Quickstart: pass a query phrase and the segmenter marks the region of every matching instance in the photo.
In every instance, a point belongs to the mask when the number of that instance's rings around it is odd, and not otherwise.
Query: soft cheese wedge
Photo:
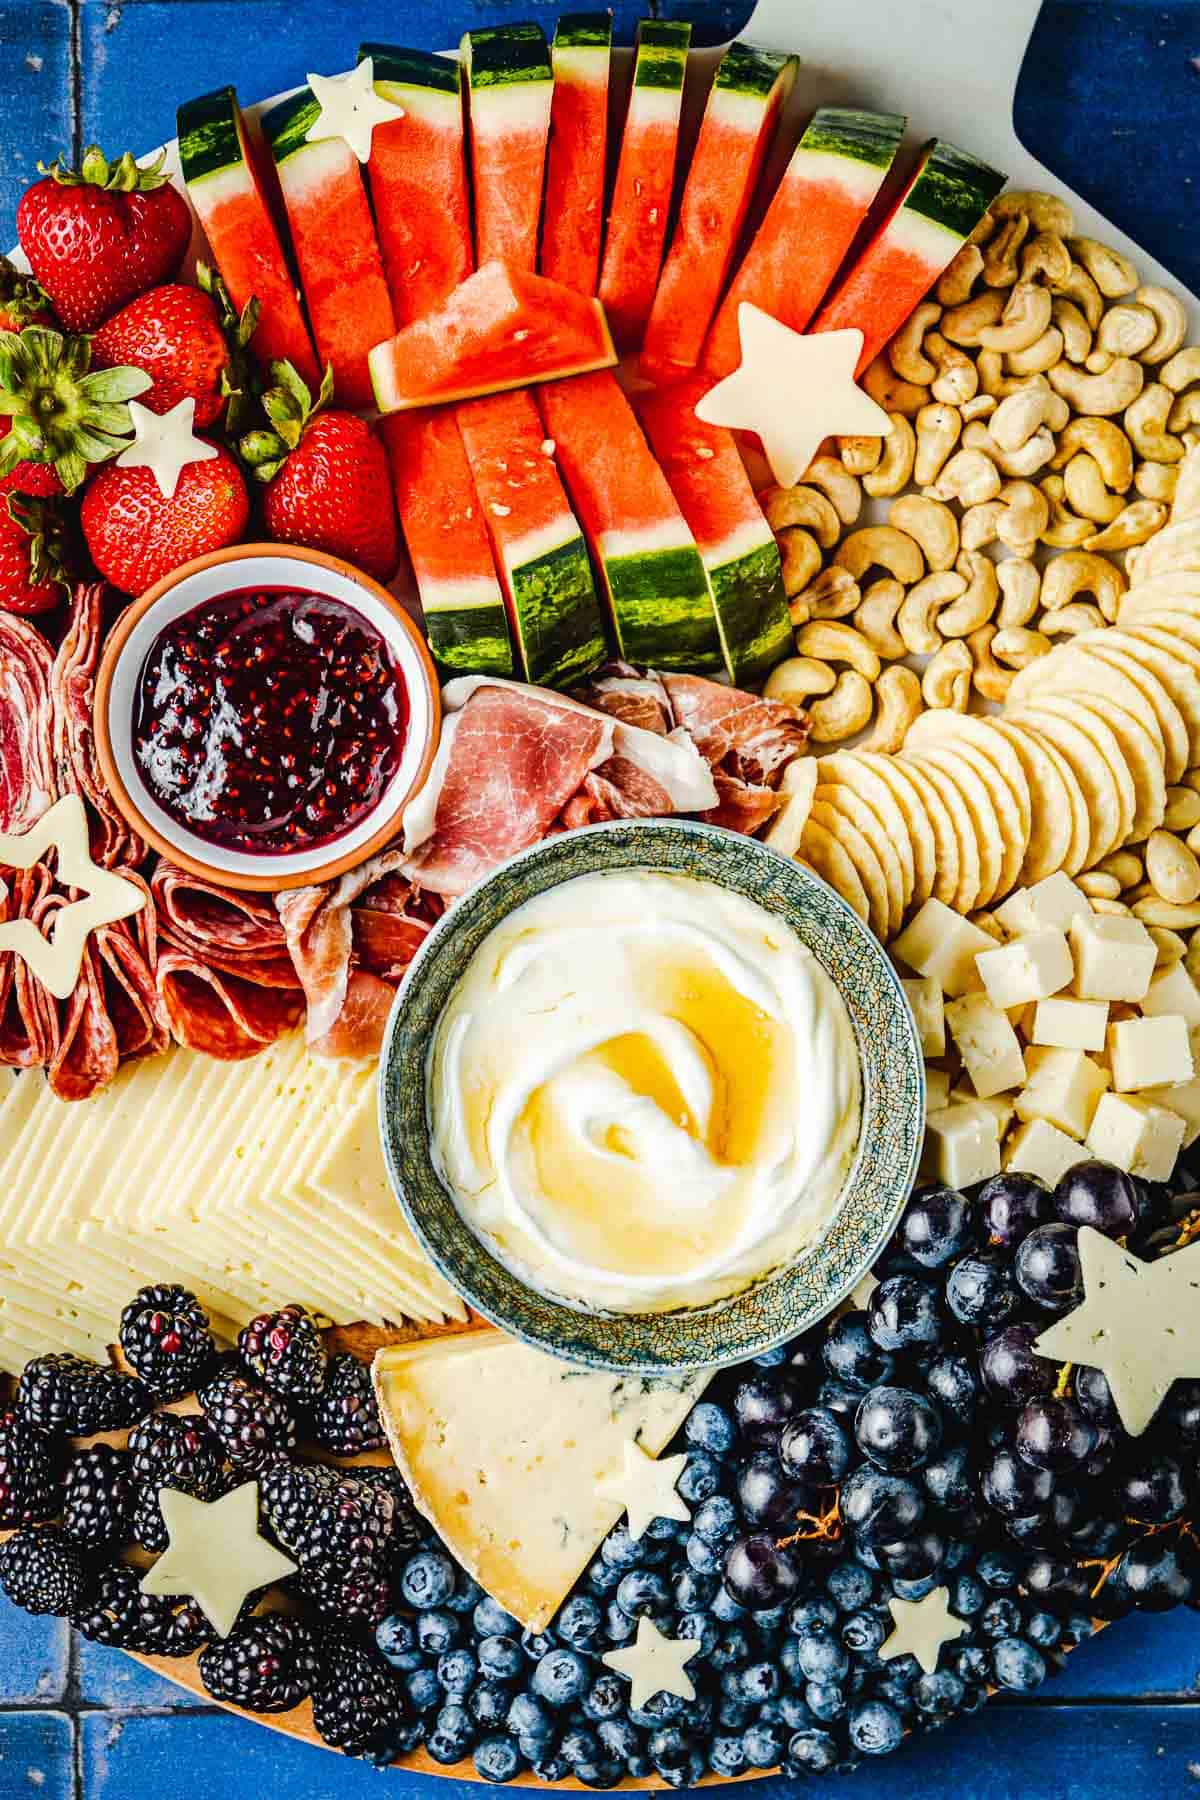
[[[597,1496],[597,1485],[622,1471],[624,1446],[631,1439],[653,1456],[664,1449],[709,1381],[706,1373],[675,1380],[584,1371],[488,1330],[380,1350],[372,1374],[392,1453],[412,1492],[414,1502],[461,1564],[501,1606],[532,1631],[544,1630],[622,1511],[621,1502]]]

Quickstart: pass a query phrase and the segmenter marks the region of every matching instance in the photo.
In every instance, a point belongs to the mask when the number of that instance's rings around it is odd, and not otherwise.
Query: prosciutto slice
[[[78,585],[72,598],[70,623],[54,661],[51,677],[52,747],[58,793],[77,793],[88,803],[91,828],[91,851],[96,862],[106,868],[137,865],[146,859],[147,847],[142,839],[129,827],[114,804],[99,770],[92,722],[96,668],[104,633],[105,586],[101,583]]]
[[[42,815],[59,795],[53,755],[51,681],[54,658],[48,643],[35,626],[16,614],[0,611],[0,832],[23,833]]]

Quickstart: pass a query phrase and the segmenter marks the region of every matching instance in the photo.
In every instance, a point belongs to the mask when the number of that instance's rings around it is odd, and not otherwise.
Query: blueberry
[[[679,1611],[688,1613],[707,1609],[717,1591],[718,1583],[714,1577],[701,1575],[689,1567],[683,1569],[676,1575],[673,1588],[673,1601]]]
[[[762,1661],[747,1665],[737,1672],[737,1689],[748,1704],[755,1704],[775,1698],[780,1690],[781,1680],[778,1668],[774,1663]]]
[[[570,1766],[576,1767],[580,1764],[595,1763],[602,1759],[602,1750],[598,1736],[590,1727],[576,1726],[567,1730],[563,1735],[560,1743],[561,1753]]]
[[[483,1591],[477,1583],[460,1569],[456,1573],[456,1583],[454,1591],[443,1603],[447,1608],[456,1613],[467,1613],[472,1612],[483,1596]]]
[[[812,1728],[795,1733],[788,1745],[788,1762],[794,1765],[797,1773],[812,1774],[826,1773],[838,1764],[840,1753],[836,1739],[830,1734],[819,1729]]]
[[[714,1495],[698,1506],[692,1521],[692,1533],[708,1543],[717,1546],[727,1544],[736,1534],[738,1523],[738,1513],[734,1502],[725,1495]]]
[[[588,1685],[588,1666],[583,1657],[571,1650],[563,1648],[551,1648],[541,1658],[535,1666],[531,1682],[532,1693],[552,1707],[560,1708],[572,1704],[582,1696]]]
[[[987,1649],[983,1645],[968,1644],[957,1651],[952,1658],[954,1670],[965,1683],[984,1683],[990,1678],[990,1663]]]
[[[692,1450],[676,1484],[678,1494],[690,1505],[696,1505],[715,1495],[720,1486],[722,1473],[720,1463],[714,1455],[702,1450]]]
[[[586,1577],[588,1585],[594,1593],[603,1595],[614,1592],[624,1571],[605,1562],[601,1556],[597,1556],[589,1566]]]
[[[740,1734],[750,1722],[755,1709],[739,1699],[722,1698],[717,1711],[717,1721],[722,1730]]]
[[[745,1617],[747,1610],[729,1594],[722,1585],[718,1590],[712,1601],[710,1610],[714,1618],[723,1623],[729,1624]]]
[[[1054,1648],[1063,1636],[1063,1622],[1050,1613],[1045,1611],[1036,1611],[1028,1619],[1025,1626],[1025,1634],[1032,1643],[1042,1649]]]
[[[658,1614],[669,1609],[671,1600],[670,1591],[663,1576],[656,1570],[634,1569],[624,1576],[616,1592],[616,1600],[619,1607],[632,1619]],[[581,1644],[577,1648],[587,1647]]]
[[[505,1724],[511,1699],[510,1689],[504,1684],[490,1679],[486,1679],[477,1683],[471,1692],[466,1706],[473,1720],[484,1732],[499,1729]]]
[[[677,1635],[681,1638],[692,1638],[697,1640],[699,1644],[697,1655],[706,1658],[710,1655],[718,1640],[718,1624],[711,1614],[706,1612],[683,1613],[679,1617]]]
[[[774,1607],[756,1610],[753,1616],[754,1625],[759,1635],[765,1639],[772,1637],[782,1630],[790,1610],[790,1603],[782,1603]]]
[[[685,1541],[685,1555],[689,1567],[697,1573],[707,1575],[719,1572],[723,1564],[723,1547],[716,1545],[692,1531]]]
[[[845,1693],[842,1687],[834,1682],[808,1681],[804,1693],[805,1701],[813,1716],[822,1723],[832,1723],[843,1717],[846,1709]]]
[[[519,1750],[513,1739],[502,1733],[492,1733],[482,1739],[474,1749],[473,1761],[476,1772],[484,1780],[492,1783],[503,1784],[511,1782],[520,1770],[522,1758]]]
[[[518,1622],[498,1605],[491,1597],[485,1594],[474,1608],[473,1621],[475,1632],[480,1638],[495,1635],[515,1635],[519,1629]]]
[[[849,1615],[843,1623],[840,1634],[842,1642],[848,1650],[860,1657],[872,1658],[891,1633],[892,1625],[878,1611],[862,1610]]]
[[[840,1642],[825,1634],[810,1633],[798,1639],[798,1662],[802,1673],[808,1682],[840,1682],[849,1670],[849,1656]]]
[[[421,1666],[423,1654],[417,1646],[415,1628],[411,1619],[403,1615],[395,1614],[384,1618],[376,1628],[375,1638],[378,1649],[389,1664],[403,1673]]]
[[[555,1625],[559,1637],[572,1648],[583,1651],[594,1648],[602,1633],[603,1617],[601,1608],[596,1600],[587,1595],[579,1594],[569,1599],[560,1610]],[[632,1578],[626,1575],[621,1586]],[[617,1591],[620,1604],[620,1586]]]
[[[459,1621],[455,1615],[444,1609],[418,1612],[416,1622],[418,1643],[425,1654],[436,1657],[455,1647],[460,1631]]]
[[[1007,1596],[1001,1595],[987,1603],[979,1617],[979,1629],[987,1638],[1000,1639],[1016,1635],[1021,1629],[1021,1610],[1015,1601]]]
[[[854,1747],[866,1755],[886,1755],[898,1748],[904,1734],[904,1722],[899,1712],[885,1701],[877,1698],[863,1702],[851,1709],[848,1726],[849,1738]]]
[[[688,1442],[718,1457],[723,1457],[731,1451],[736,1440],[736,1428],[730,1415],[721,1407],[713,1402],[701,1401],[694,1406],[685,1423],[684,1434]]]
[[[786,1742],[786,1734],[780,1726],[760,1721],[745,1730],[742,1740],[746,1763],[752,1768],[769,1769],[777,1767],[783,1759]]]
[[[875,1583],[871,1573],[861,1565],[849,1560],[843,1560],[834,1565],[826,1578],[825,1587],[828,1596],[840,1610],[847,1612],[856,1611],[869,1603],[875,1591]]]
[[[896,1274],[886,1278],[872,1293],[867,1320],[871,1340],[884,1352],[910,1352],[925,1347],[936,1348],[943,1338],[946,1323],[938,1288],[922,1275]],[[892,1374],[892,1359],[889,1355],[882,1358],[888,1365],[862,1384],[866,1388],[887,1382]]]
[[[475,1655],[468,1649],[461,1647],[445,1653],[438,1659],[437,1676],[447,1694],[460,1695],[469,1691],[477,1675],[478,1667]]]
[[[606,1757],[623,1760],[638,1753],[641,1747],[641,1741],[637,1730],[627,1718],[622,1715],[602,1718],[596,1726],[596,1736]]]
[[[812,1716],[806,1704],[799,1694],[784,1691],[775,1704],[780,1722],[784,1723],[791,1732],[802,1730],[811,1726],[813,1722]]]
[[[410,1607],[417,1611],[441,1607],[453,1595],[456,1583],[456,1568],[450,1557],[440,1550],[426,1548],[417,1551],[405,1562],[401,1570],[399,1585],[401,1594]]]
[[[608,1606],[605,1616],[605,1636],[610,1645],[621,1645],[632,1641],[636,1633],[636,1622],[625,1613],[615,1599]]]
[[[922,1674],[914,1686],[914,1699],[918,1710],[928,1718],[939,1722],[950,1718],[960,1709],[965,1695],[965,1683],[950,1669],[939,1669],[930,1674]]]
[[[617,1673],[605,1671],[598,1676],[584,1696],[582,1710],[587,1718],[597,1721],[616,1718],[624,1712],[628,1689]]]
[[[759,1354],[752,1359],[755,1366],[763,1368],[772,1368],[780,1366],[789,1361],[789,1347],[786,1343],[769,1349]]]
[[[957,1616],[964,1619],[973,1617],[982,1610],[985,1603],[985,1591],[981,1583],[975,1575],[968,1573],[959,1573],[950,1587],[950,1610]]]
[[[536,1697],[526,1691],[521,1691],[512,1697],[505,1721],[507,1730],[517,1737],[548,1742],[553,1734],[554,1727],[552,1715]]]
[[[986,1587],[996,1592],[1007,1592],[1016,1587],[1020,1579],[1020,1569],[1016,1559],[1007,1552],[999,1550],[987,1550],[978,1559],[977,1571],[980,1579]]]
[[[536,1633],[528,1628],[521,1631],[520,1640],[524,1656],[535,1663],[556,1646],[556,1640],[551,1633]],[[510,1621],[511,1626],[516,1629],[516,1621]]]
[[[859,1310],[853,1310],[844,1314],[830,1326],[822,1352],[824,1362],[829,1375],[846,1386],[861,1392],[890,1378],[894,1367],[893,1359],[887,1352],[892,1346],[880,1343],[868,1326],[868,1314]],[[880,1290],[872,1295],[872,1306]]]
[[[426,1741],[427,1752],[437,1761],[444,1764],[451,1764],[460,1761],[469,1753],[475,1738],[475,1730],[465,1709],[455,1702],[442,1707],[436,1718],[433,1729]]]
[[[746,1766],[746,1758],[741,1733],[719,1733],[712,1739],[709,1749],[709,1766],[714,1773],[727,1778],[735,1776],[743,1772]]]
[[[917,1602],[925,1598],[939,1583],[939,1573],[935,1572],[921,1577],[908,1579],[897,1577],[892,1581],[896,1597],[911,1602]]]
[[[614,1567],[626,1569],[636,1566],[641,1559],[642,1553],[640,1541],[635,1541],[630,1535],[626,1526],[618,1523],[603,1541],[600,1552],[604,1561]]]
[[[520,1676],[525,1666],[520,1644],[515,1638],[505,1635],[494,1635],[480,1639],[477,1646],[479,1666],[485,1676],[503,1682],[516,1681]]]
[[[992,1661],[995,1678],[1002,1686],[1020,1692],[1027,1692],[1037,1687],[1046,1677],[1047,1665],[1040,1651],[1021,1637],[1009,1636],[995,1643],[992,1654]]]
[[[416,1712],[426,1712],[443,1703],[444,1695],[441,1683],[434,1670],[426,1666],[415,1669],[404,1677],[403,1686],[410,1705]]]
[[[788,1617],[788,1627],[791,1633],[799,1637],[819,1632],[829,1633],[837,1623],[838,1609],[831,1599],[818,1597],[810,1600],[798,1602],[791,1608]]]
[[[740,1668],[750,1660],[751,1652],[749,1636],[740,1626],[734,1625],[728,1628],[710,1652],[709,1658],[710,1666],[717,1671]]]

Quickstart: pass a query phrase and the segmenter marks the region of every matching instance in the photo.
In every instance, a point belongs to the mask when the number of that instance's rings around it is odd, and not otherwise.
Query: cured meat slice
[[[254,1056],[301,1022],[304,1001],[298,989],[266,987],[208,966],[165,939],[157,960],[156,979],[172,1037],[183,1046],[223,1060],[239,1060]]]
[[[661,677],[652,671],[641,672],[625,662],[613,662],[608,664],[589,681],[573,690],[575,697],[585,704],[593,705],[628,724],[665,737],[673,726],[670,702]]]
[[[51,725],[53,760],[58,793],[77,793],[90,807],[91,851],[96,862],[105,868],[142,863],[148,847],[129,827],[114,804],[101,775],[96,754],[92,719],[96,668],[104,633],[105,585],[98,583],[78,585],[72,597],[70,623],[53,663],[51,675]]]
[[[56,1041],[47,1062],[47,1078],[51,1089],[60,1100],[71,1101],[86,1099],[107,1085],[117,1073],[121,1055],[117,1034],[107,1006],[100,959],[94,938],[85,945],[78,982],[56,1019]],[[43,912],[46,919],[69,901],[62,894],[51,895]]]
[[[139,875],[126,869],[124,878],[135,882],[146,892],[147,904],[141,912],[98,930],[94,940],[101,965],[107,1006],[122,1060],[165,1052],[170,1042],[169,1020],[154,977],[157,948],[156,912],[149,888]]]
[[[787,704],[693,676],[668,674],[662,677],[676,724],[684,729],[709,764],[754,785],[766,784],[806,747],[810,726],[803,714]]]
[[[58,798],[52,746],[51,673],[54,659],[49,644],[35,626],[16,614],[0,611],[0,832],[23,832]]]
[[[0,954],[0,1063],[22,1068],[44,1067],[55,1050],[58,1026],[55,1001],[31,973],[22,959],[10,952]],[[10,873],[5,908],[0,915],[9,919],[26,918],[40,929],[52,899],[52,876],[45,864],[40,863],[27,870]]]
[[[271,899],[228,889],[188,873],[163,858],[154,871],[151,888],[164,938],[209,966],[261,986],[295,988],[301,985],[288,952],[283,928]]]

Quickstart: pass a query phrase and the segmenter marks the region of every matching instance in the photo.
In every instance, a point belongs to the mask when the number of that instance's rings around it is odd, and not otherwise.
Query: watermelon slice
[[[397,325],[404,325],[433,309],[472,271],[474,264],[465,156],[460,65],[452,58],[368,43],[360,48],[359,60],[372,57],[376,92],[403,111],[403,117],[374,127],[367,172],[379,243]]]
[[[500,257],[523,269],[535,269],[553,91],[553,75],[545,36],[537,24],[522,23],[469,31],[462,40],[462,57],[469,76],[471,153],[475,206],[476,253],[479,264]]]
[[[794,84],[798,59],[734,42],[721,59],[709,95],[681,201],[679,215],[647,325],[640,365],[641,373],[654,381],[674,379],[696,367],[729,271],[782,104]]]
[[[633,80],[610,211],[598,292],[607,312],[616,342],[625,350],[639,346],[651,309],[659,276],[674,182],[681,106],[691,32],[690,23],[645,20],[639,25]]]
[[[395,416],[380,423],[388,454],[398,514],[418,589],[426,631],[433,656],[447,676],[471,673],[513,675],[515,665],[504,600],[454,409],[433,409]]]
[[[385,413],[436,402],[458,401],[538,381],[612,366],[616,355],[600,303],[555,282],[493,260],[461,283],[441,306],[370,351],[370,368],[377,406]]]
[[[543,273],[587,295],[596,293],[602,233],[606,162],[607,121],[612,25],[611,13],[569,14],[559,18],[551,52],[554,83],[540,267]]]
[[[858,366],[859,374],[877,356],[957,252],[1005,184],[1006,176],[939,139],[926,144],[914,174],[880,226],[814,318],[812,331],[857,327],[865,334]]]
[[[184,103],[176,114],[181,167],[188,191],[235,309],[240,312],[253,295],[259,300],[261,311],[251,347],[262,360],[289,359],[313,391],[320,383],[320,373],[292,274],[261,183],[253,151],[233,87],[226,87]]]
[[[732,432],[696,419],[694,406],[711,384],[707,379],[692,377],[638,398],[638,413],[654,453],[698,547],[707,573],[728,672],[735,686],[757,685],[792,649],[791,624],[783,585],[781,559],[775,537],[756,499]]]
[[[557,471],[537,407],[528,391],[516,391],[471,401],[457,409],[458,422],[497,567],[508,598],[511,629],[520,646],[527,677],[534,683],[569,687],[604,661],[607,653],[603,613],[594,584],[587,548]]]
[[[715,377],[725,377],[740,365],[738,307],[745,300],[797,331],[805,329],[835,277],[896,156],[906,123],[904,116],[825,107],[816,112],[802,136],[758,230],[717,313],[704,348],[702,364]]]
[[[346,408],[367,408],[373,402],[366,357],[372,346],[394,333],[395,321],[370,210],[357,159],[343,138],[307,140],[321,108],[309,87],[305,87],[264,114],[263,130],[276,162],[310,318],[320,359],[333,367],[337,401]]]
[[[668,670],[712,670],[722,667],[721,647],[709,586],[695,540],[617,380],[608,372],[542,386],[537,396],[548,434],[555,441],[558,463],[602,579],[620,653],[627,661]]]

